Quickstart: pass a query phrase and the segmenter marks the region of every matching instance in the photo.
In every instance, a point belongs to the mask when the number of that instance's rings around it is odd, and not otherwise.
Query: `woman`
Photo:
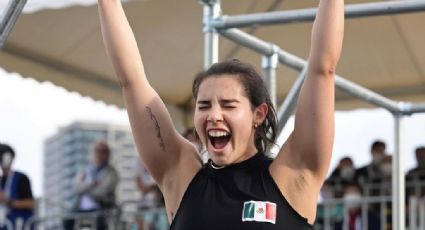
[[[318,195],[329,166],[333,142],[334,128],[334,73],[341,50],[343,34],[343,0],[321,0],[313,29],[308,71],[299,98],[295,116],[295,128],[275,159],[271,161],[263,155],[268,144],[274,141],[275,129],[274,111],[260,77],[249,65],[236,61],[229,61],[213,65],[210,69],[200,74],[194,82],[193,90],[196,103],[194,119],[195,128],[211,159],[210,163],[202,166],[196,148],[177,132],[163,103],[146,78],[136,42],[119,0],[98,0],[102,31],[108,55],[121,85],[134,137],[139,153],[164,195],[167,213],[172,229],[310,229],[315,218]]]

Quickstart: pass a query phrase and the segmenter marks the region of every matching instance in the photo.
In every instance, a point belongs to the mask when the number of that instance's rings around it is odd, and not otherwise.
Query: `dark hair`
[[[276,112],[271,102],[269,93],[260,74],[250,64],[244,63],[236,59],[234,59],[213,64],[210,68],[199,73],[194,80],[192,88],[193,96],[196,102],[198,94],[199,87],[204,80],[210,77],[219,77],[226,74],[236,77],[244,88],[245,93],[251,104],[252,108],[255,108],[263,103],[267,103],[268,111],[265,121],[256,128],[254,139],[255,145],[258,151],[264,154],[269,146],[275,143],[277,128],[277,119]]]
[[[346,156],[346,157],[341,158],[339,163],[341,164],[343,162],[350,162],[353,166],[354,164],[354,163],[351,157]]]
[[[106,143],[108,142],[103,141],[99,141],[95,143],[94,147],[94,151],[97,152],[104,154],[106,154],[108,157],[109,159],[110,153],[110,149],[108,144]]]
[[[12,159],[13,159],[15,158],[15,154],[14,150],[10,146],[6,144],[1,144],[0,142],[0,158],[1,158],[3,154],[7,152],[11,154],[12,155]]]
[[[371,147],[372,152],[374,150],[376,150],[382,148],[386,149],[384,148],[386,148],[386,144],[382,141],[379,140],[375,141],[374,141]]]
[[[416,154],[425,153],[425,146],[420,146],[416,148],[415,151]]]

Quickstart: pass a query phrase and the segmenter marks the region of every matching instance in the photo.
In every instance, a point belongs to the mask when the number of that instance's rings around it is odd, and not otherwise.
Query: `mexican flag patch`
[[[276,204],[271,202],[265,201],[246,201],[244,203],[242,215],[242,222],[249,221],[264,222],[268,222],[274,224],[275,224],[276,218]]]

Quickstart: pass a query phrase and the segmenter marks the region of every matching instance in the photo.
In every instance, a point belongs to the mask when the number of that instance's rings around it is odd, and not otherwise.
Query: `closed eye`
[[[198,106],[198,110],[204,110],[209,108],[209,106]]]
[[[208,101],[198,101],[197,103],[197,107],[199,110],[203,110],[209,108],[211,105],[212,104]]]
[[[240,101],[233,99],[228,100],[230,99],[225,100],[227,99],[223,100],[221,100],[222,107],[227,109],[231,109],[236,108],[239,102]]]

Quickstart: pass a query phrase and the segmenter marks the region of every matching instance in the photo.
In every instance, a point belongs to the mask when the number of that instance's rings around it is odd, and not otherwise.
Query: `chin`
[[[215,164],[219,166],[228,165],[230,163],[227,154],[219,153],[210,152],[210,157],[211,159],[214,163]]]

